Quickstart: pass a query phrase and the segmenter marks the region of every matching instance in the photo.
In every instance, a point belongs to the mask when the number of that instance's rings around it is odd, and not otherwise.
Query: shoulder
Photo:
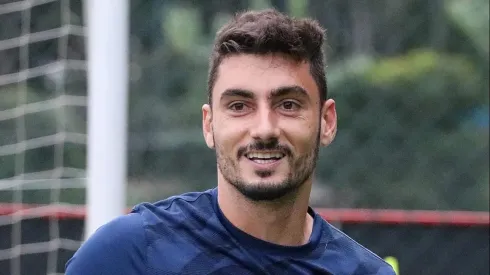
[[[82,245],[70,260],[66,264],[66,275],[91,274],[140,274],[145,268],[145,263],[146,239],[143,227],[143,221],[140,215],[133,213],[117,218],[102,226]]]
[[[133,207],[131,213],[136,213],[142,216],[145,226],[153,226],[161,223],[166,224],[170,223],[175,224],[182,222],[185,222],[187,217],[191,216],[195,218],[201,216],[209,217],[214,212],[213,201],[214,189],[213,189],[202,192],[190,192],[175,196],[153,203],[141,203]]]
[[[66,275],[91,274],[144,274],[149,262],[155,243],[160,245],[169,239],[175,240],[178,235],[186,232],[186,228],[196,228],[196,220],[208,218],[213,208],[212,199],[212,191],[187,193],[153,203],[142,203],[135,206],[129,214],[117,218],[100,227],[79,249],[66,264]]]
[[[331,249],[336,250],[342,258],[341,261],[349,264],[347,265],[354,268],[348,273],[354,275],[368,274],[371,275],[395,275],[393,268],[385,261],[380,257],[347,235],[343,232],[327,222],[325,222],[328,228],[330,235],[330,241],[327,245],[327,250],[329,245]]]

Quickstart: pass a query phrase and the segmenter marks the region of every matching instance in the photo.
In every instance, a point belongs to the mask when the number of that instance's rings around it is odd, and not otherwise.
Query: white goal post
[[[88,103],[88,135],[87,144],[88,148],[87,167],[87,213],[85,238],[89,237],[98,227],[110,220],[124,213],[126,206],[126,158],[128,97],[129,25],[129,5],[128,0],[86,0],[85,7],[87,51]]]

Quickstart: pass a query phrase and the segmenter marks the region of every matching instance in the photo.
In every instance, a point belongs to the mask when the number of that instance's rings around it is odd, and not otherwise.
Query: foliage
[[[367,207],[421,208],[430,209],[488,209],[486,197],[476,190],[484,190],[488,173],[488,134],[470,119],[468,110],[480,108],[484,81],[478,78],[474,66],[463,57],[447,55],[425,50],[419,50],[398,57],[375,60],[363,59],[347,62],[364,64],[363,70],[337,72],[333,69],[336,80],[330,82],[330,88],[336,100],[339,118],[339,135],[333,145],[324,152],[320,162],[319,176],[327,183],[336,185],[337,189],[353,190],[349,196],[356,197],[356,206]],[[342,70],[350,66],[338,65]]]
[[[490,30],[489,25],[489,1],[483,0],[464,1],[450,0],[446,6],[446,10],[449,17],[460,30],[465,33],[467,37],[472,43],[481,57],[485,58],[488,64],[489,52],[489,36],[488,34]]]

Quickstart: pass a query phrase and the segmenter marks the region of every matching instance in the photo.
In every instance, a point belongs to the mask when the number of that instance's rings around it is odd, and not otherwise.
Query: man
[[[393,269],[380,258],[345,235],[321,218],[308,204],[319,147],[330,145],[336,133],[336,113],[334,100],[328,98],[324,71],[323,50],[324,32],[317,22],[307,19],[293,19],[273,10],[260,11],[240,13],[218,32],[212,54],[208,83],[209,102],[202,107],[204,137],[206,145],[216,151],[218,180],[217,189],[180,195],[152,204],[146,203],[136,206],[132,212],[101,227],[77,252],[67,265],[67,275],[90,274],[275,274],[394,275]]]

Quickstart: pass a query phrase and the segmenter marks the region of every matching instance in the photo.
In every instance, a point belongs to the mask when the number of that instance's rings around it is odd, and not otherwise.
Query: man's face
[[[228,57],[223,60],[218,69],[218,76],[213,91],[212,107],[207,105],[203,106],[203,126],[205,139],[209,147],[215,148],[217,157],[218,171],[224,179],[249,199],[256,201],[278,199],[296,190],[311,177],[315,167],[320,143],[328,144],[335,133],[336,121],[334,102],[330,100],[321,105],[318,88],[310,72],[310,65],[305,62],[298,63],[277,55],[255,55],[243,54]]]

